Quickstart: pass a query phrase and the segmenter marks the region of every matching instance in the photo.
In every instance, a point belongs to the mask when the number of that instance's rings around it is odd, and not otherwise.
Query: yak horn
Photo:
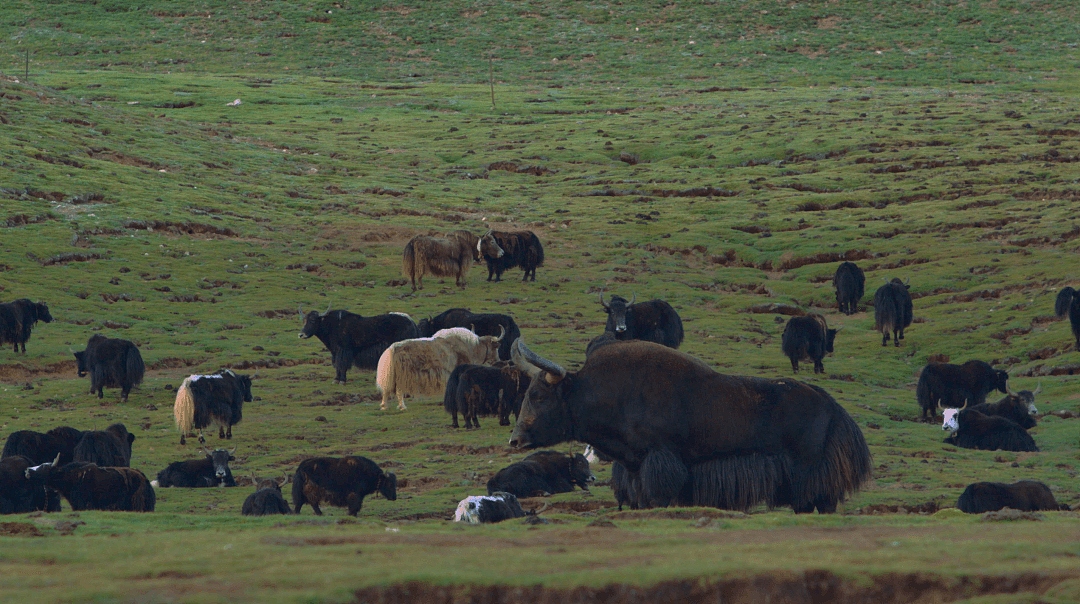
[[[628,306],[633,305],[636,300],[636,292],[633,292],[632,294],[632,298],[628,305]]]
[[[515,345],[518,349],[521,356],[530,363],[548,373],[556,376],[561,380],[566,374],[566,370],[558,364],[541,357],[527,348],[523,341],[520,337],[515,341]]]
[[[303,316],[302,305],[298,305],[298,313],[301,317]]]
[[[59,451],[56,456],[56,457],[52,463],[52,467],[58,465],[61,455]]]
[[[288,483],[289,479],[289,478],[287,473],[283,471],[283,476],[281,481],[278,486],[283,486]]]
[[[602,306],[607,310],[610,306],[606,303],[605,303],[603,295],[603,290],[601,290],[599,294],[599,301]]]
[[[323,312],[321,316],[324,316],[328,314],[332,305],[332,299],[328,305],[327,310]]]
[[[1039,394],[1037,393],[1041,392],[1041,379],[1038,383],[1036,390],[1032,393],[1033,396]]]
[[[500,335],[497,339],[497,342],[501,342],[505,336],[506,332],[505,326],[501,324],[500,325]]]

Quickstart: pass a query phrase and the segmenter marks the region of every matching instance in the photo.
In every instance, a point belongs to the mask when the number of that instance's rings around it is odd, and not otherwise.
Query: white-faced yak
[[[672,504],[748,510],[759,504],[792,507],[796,513],[834,513],[837,504],[871,477],[872,459],[860,429],[845,410],[824,389],[789,379],[772,380],[719,374],[697,358],[651,342],[616,342],[596,349],[574,374],[532,352],[519,340],[514,353],[516,363],[538,367],[509,442],[512,447],[537,448],[568,441],[584,442],[616,461],[629,475],[628,485],[640,481],[641,507],[662,507]]]
[[[151,483],[153,487],[163,487],[201,488],[214,487],[236,487],[237,485],[228,465],[229,461],[234,461],[233,450],[216,449],[212,451],[203,449],[204,457],[198,459],[173,462],[157,474],[156,480]]]
[[[953,431],[943,442],[963,448],[983,450],[997,450],[1035,452],[1039,451],[1033,438],[1022,428],[1012,421],[1000,416],[988,416],[972,409],[944,409],[942,430]]]

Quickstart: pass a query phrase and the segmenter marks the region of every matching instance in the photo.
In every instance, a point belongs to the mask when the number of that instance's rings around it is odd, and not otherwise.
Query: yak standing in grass
[[[492,281],[493,274],[496,282],[501,281],[501,274],[509,268],[520,267],[524,270],[523,281],[530,280],[536,282],[536,268],[542,266],[544,261],[544,251],[540,241],[532,231],[509,232],[489,231],[479,238],[477,250],[486,262],[489,272],[487,281]]]
[[[458,428],[457,413],[462,413],[466,429],[479,427],[477,415],[494,415],[499,417],[499,425],[510,425],[509,416],[512,412],[516,419],[520,412],[520,406],[531,379],[529,375],[511,363],[501,361],[492,366],[469,364],[458,365],[447,380],[443,402],[444,410],[452,416],[452,428]]]
[[[121,422],[109,426],[103,431],[87,431],[83,433],[81,438],[73,450],[73,461],[78,462],[86,462],[95,464],[101,467],[129,467],[132,454],[132,447],[135,436],[129,432]]]
[[[539,496],[546,496],[557,493],[572,492],[576,486],[586,490],[595,479],[585,456],[579,453],[572,456],[554,451],[540,451],[527,456],[524,460],[512,464],[498,471],[487,483],[488,494],[493,495],[497,492],[509,492],[520,498]]]
[[[90,394],[97,393],[99,399],[103,397],[103,387],[120,388],[122,401],[127,402],[130,391],[142,382],[145,368],[141,355],[135,344],[128,340],[107,338],[98,333],[89,338],[86,349],[79,352],[74,352],[77,362],[78,377],[84,377],[89,373],[91,377]]]
[[[822,388],[788,379],[773,380],[719,374],[697,358],[654,343],[637,341],[612,343],[594,350],[579,371],[572,373],[530,351],[519,338],[514,354],[516,364],[537,368],[509,443],[513,447],[540,448],[571,440],[586,443],[624,467],[628,484],[640,483],[640,507],[664,507],[672,504],[748,510],[763,502],[770,507],[791,506],[796,513],[835,513],[837,504],[871,477],[872,459],[860,429],[847,412]]]
[[[1011,484],[992,482],[979,482],[968,485],[957,501],[957,506],[963,513],[974,514],[1000,510],[1006,507],[1021,511],[1047,511],[1070,510],[1070,506],[1058,504],[1048,486],[1040,481],[1022,480]]]
[[[1075,340],[1075,346],[1074,350],[1080,351],[1080,296],[1077,291],[1072,288],[1067,286],[1060,291],[1055,300],[1055,315],[1060,318],[1068,317],[1071,325],[1071,330]]]
[[[217,449],[211,451],[203,449],[205,457],[198,459],[173,462],[157,474],[156,480],[151,483],[154,487],[204,488],[211,487],[237,487],[236,483],[229,467],[228,463],[235,460],[233,454],[235,447],[231,450]]]
[[[392,344],[402,340],[420,337],[416,323],[407,315],[399,312],[367,317],[342,310],[328,311],[323,313],[311,311],[306,315],[304,324],[298,338],[305,339],[316,336],[331,353],[331,359],[335,372],[334,384],[346,385],[346,372],[355,365],[358,369],[375,370],[382,353]]]
[[[839,312],[849,315],[858,313],[858,305],[864,295],[865,281],[865,276],[861,268],[851,262],[846,261],[839,265],[834,275],[833,280]]]
[[[322,457],[310,458],[300,463],[293,478],[292,495],[294,513],[298,514],[305,503],[309,504],[316,515],[322,515],[320,504],[325,501],[328,505],[347,508],[348,514],[355,517],[362,506],[364,497],[377,491],[390,501],[396,501],[396,474],[383,472],[376,463],[367,458],[359,456],[347,456],[342,458]]]
[[[838,329],[829,329],[824,316],[816,313],[801,317],[793,317],[788,321],[782,336],[782,351],[789,357],[793,371],[798,374],[800,360],[808,359],[813,362],[815,374],[824,373],[823,356],[834,351],[834,342]]]
[[[1008,394],[1008,373],[1003,370],[995,370],[988,363],[978,360],[970,360],[961,365],[935,362],[928,363],[922,370],[916,389],[917,401],[921,409],[921,416],[926,419],[928,412],[931,420],[936,417],[936,409],[940,407],[958,408],[969,404],[978,405],[984,403],[989,392],[996,390]]]
[[[10,433],[5,443],[0,458],[19,455],[25,457],[30,460],[31,465],[39,465],[53,460],[59,454],[60,464],[68,463],[74,460],[74,449],[83,436],[83,431],[65,426],[60,426],[43,433],[27,430],[21,430]]]
[[[20,299],[7,303],[0,303],[0,344],[12,344],[15,353],[21,352],[25,354],[25,344],[29,340],[32,329],[38,321],[50,323],[53,319],[46,304],[33,302],[28,299]]]
[[[878,289],[874,295],[875,317],[875,330],[883,334],[882,346],[886,346],[891,333],[895,346],[900,347],[900,340],[904,339],[904,329],[911,325],[913,318],[913,305],[908,283],[901,282],[898,278],[894,278]]]
[[[423,338],[432,337],[439,330],[459,327],[468,329],[478,336],[497,336],[504,333],[499,350],[499,360],[509,361],[512,343],[520,336],[520,329],[511,315],[496,313],[474,313],[464,308],[452,308],[432,318],[422,319],[418,323],[419,337]]]
[[[942,430],[949,430],[953,433],[943,441],[948,444],[967,449],[1012,451],[1023,452],[1039,452],[1034,440],[1023,428],[1006,418],[997,416],[987,416],[973,409],[961,408],[959,409],[944,409],[943,414],[944,418]]]
[[[180,444],[186,444],[186,436],[192,433],[192,429],[199,430],[199,443],[206,443],[201,429],[215,425],[219,426],[219,438],[232,439],[231,427],[242,420],[242,403],[253,401],[250,376],[237,374],[227,369],[216,374],[208,375],[192,375],[184,380],[178,390],[174,405],[174,418],[181,435]]]
[[[442,237],[416,236],[407,243],[404,249],[402,267],[403,275],[411,281],[413,291],[423,288],[422,279],[425,274],[430,274],[436,277],[454,277],[456,285],[463,289],[466,285],[468,272],[474,260],[478,260],[478,252],[465,237],[454,236]]]
[[[685,337],[681,318],[671,305],[660,299],[636,303],[636,294],[628,301],[620,296],[614,296],[606,303],[601,292],[599,296],[601,304],[608,316],[605,326],[605,333],[612,333],[617,340],[641,340],[654,342],[675,349],[679,347]]]

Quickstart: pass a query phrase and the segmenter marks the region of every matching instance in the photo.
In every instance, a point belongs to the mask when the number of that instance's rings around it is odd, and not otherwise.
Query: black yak
[[[970,408],[988,416],[999,416],[1010,420],[1026,430],[1034,427],[1037,423],[1033,415],[1038,413],[1034,403],[1035,397],[1041,390],[1041,384],[1034,392],[1026,390],[1015,392],[1010,391],[1005,397],[994,403],[989,402],[976,405]]]
[[[1070,506],[1058,504],[1048,486],[1040,481],[1022,480],[1011,484],[992,482],[979,482],[968,485],[958,499],[957,506],[962,512],[973,514],[1000,510],[1006,507],[1021,511],[1047,511],[1070,510]]]
[[[605,333],[612,332],[617,340],[642,340],[654,342],[675,349],[683,342],[684,334],[682,322],[677,312],[665,301],[658,299],[635,304],[636,294],[628,301],[620,296],[612,296],[609,302],[605,302],[602,291],[599,296],[600,302],[608,316],[605,326]]]
[[[0,303],[0,344],[12,344],[14,353],[20,352],[25,353],[25,344],[29,340],[32,329],[38,321],[50,323],[53,319],[46,304],[33,302],[28,299],[20,299],[7,303]]]
[[[0,458],[0,514],[7,514],[26,513],[36,511],[60,511],[60,500],[56,492],[41,485],[35,485],[25,476],[26,470],[34,465],[27,457],[18,455]]]
[[[963,408],[959,409],[944,409],[943,414],[944,418],[942,429],[953,431],[943,442],[962,448],[985,450],[994,450],[1038,452],[1039,450],[1033,438],[1021,427],[1008,419],[997,416],[987,416],[973,409]]]
[[[219,426],[219,438],[232,439],[231,427],[242,420],[242,403],[252,401],[251,384],[251,376],[237,374],[227,369],[211,375],[191,375],[180,384],[174,404],[174,418],[181,435],[180,444],[186,444],[186,436],[192,433],[192,429],[198,430],[199,443],[206,443],[201,429],[215,425]]]
[[[519,338],[514,356],[542,370],[532,381],[510,440],[511,447],[540,448],[571,440],[584,442],[623,466],[633,479],[641,480],[641,501],[648,506],[679,504],[746,510],[762,502],[770,507],[791,506],[796,513],[836,511],[837,504],[871,477],[872,459],[860,429],[844,409],[824,389],[789,379],[772,380],[719,374],[697,358],[657,344],[638,341],[614,343],[596,349],[576,374],[529,351]]]
[[[1075,340],[1075,350],[1080,350],[1080,295],[1077,295],[1077,291],[1072,288],[1067,286],[1062,289],[1058,294],[1055,301],[1055,315],[1060,318],[1068,317],[1071,325],[1071,330]]]
[[[274,479],[264,479],[256,481],[256,490],[247,497],[242,505],[241,514],[247,516],[257,516],[281,514],[286,515],[292,514],[292,511],[282,494],[281,487],[287,480],[287,476],[285,481],[280,482]]]
[[[89,462],[101,467],[129,467],[132,454],[132,446],[135,436],[127,431],[126,427],[121,422],[109,426],[103,431],[87,431],[83,433],[81,438],[73,450],[73,460],[77,462]]]
[[[48,463],[26,469],[25,475],[35,486],[40,485],[57,490],[75,511],[89,510],[133,511],[145,512],[154,510],[156,499],[155,491],[141,471],[127,467],[100,467],[92,463],[75,461],[61,466]]]
[[[505,333],[499,348],[499,360],[509,361],[510,357],[511,344],[520,336],[520,330],[514,319],[509,315],[497,313],[474,313],[467,309],[461,308],[452,308],[432,318],[422,319],[418,322],[419,337],[432,337],[438,330],[460,327],[468,329],[478,336],[497,336],[501,333]]]
[[[193,460],[184,460],[171,463],[157,474],[156,480],[151,485],[155,487],[171,487],[194,488],[217,487],[233,487],[237,486],[228,463],[235,460],[233,454],[235,447],[231,450],[217,449],[211,451],[203,449],[205,457]]]
[[[348,514],[355,517],[362,506],[364,497],[377,491],[390,501],[396,501],[397,477],[392,473],[384,473],[374,461],[360,456],[347,456],[342,458],[322,457],[310,458],[300,463],[293,478],[292,495],[294,513],[299,514],[304,503],[310,504],[316,515],[322,515],[320,504],[325,501],[328,505],[348,508]]]
[[[917,401],[921,409],[921,417],[926,418],[928,413],[931,420],[936,417],[936,408],[941,407],[959,408],[968,404],[977,405],[984,403],[989,392],[996,390],[1008,394],[1008,373],[1003,370],[994,370],[986,361],[970,360],[961,365],[935,362],[928,363],[923,369],[917,384],[916,393]]]
[[[467,281],[467,274],[478,254],[476,250],[467,239],[454,236],[442,237],[416,236],[407,243],[403,251],[402,271],[404,276],[411,281],[413,291],[423,289],[422,278],[426,273],[438,277],[454,277],[456,286],[464,288]]]
[[[489,231],[478,240],[477,250],[486,262],[489,271],[488,282],[494,276],[496,282],[500,281],[502,273],[507,269],[520,266],[524,272],[522,280],[536,281],[536,268],[542,266],[544,261],[544,251],[540,241],[532,231],[509,232]]]
[[[896,347],[900,346],[900,340],[904,339],[904,329],[912,324],[913,318],[913,306],[908,284],[895,278],[878,289],[874,295],[875,317],[875,330],[883,333],[882,346],[886,346],[891,333]]]
[[[858,305],[864,295],[865,279],[863,271],[854,263],[845,261],[838,266],[833,277],[833,285],[835,289],[839,312],[849,315],[858,312]]]
[[[354,364],[358,369],[375,370],[382,354],[392,343],[407,339],[421,337],[416,324],[409,316],[402,313],[391,313],[370,317],[366,317],[343,310],[328,311],[322,314],[312,310],[306,315],[304,324],[298,338],[303,339],[317,337],[331,353],[332,364],[336,372],[334,383],[345,385],[347,372]]]
[[[499,492],[509,492],[520,498],[525,498],[573,491],[575,486],[588,490],[589,483],[595,480],[585,456],[579,453],[572,456],[554,451],[540,451],[527,456],[524,460],[512,464],[498,471],[487,483],[487,489],[489,496]]]
[[[497,523],[509,519],[524,517],[526,513],[521,507],[516,496],[511,493],[501,492],[497,492],[484,496],[470,496],[458,503],[455,513],[454,521],[471,524]]]
[[[98,333],[90,337],[84,351],[74,352],[77,362],[78,377],[83,377],[89,373],[91,377],[90,394],[96,392],[99,398],[103,398],[103,387],[121,388],[121,398],[125,403],[131,390],[142,382],[145,368],[141,355],[135,344],[128,340],[107,338]]]
[[[799,360],[808,359],[814,363],[814,373],[824,373],[823,356],[834,351],[834,342],[838,329],[829,329],[824,316],[816,313],[812,313],[806,316],[793,317],[789,320],[782,335],[782,350],[789,359],[794,372],[799,373]]]
[[[481,415],[495,415],[499,417],[499,425],[510,425],[509,416],[512,412],[516,419],[520,412],[520,404],[531,380],[530,376],[511,363],[502,361],[493,366],[470,364],[458,365],[447,380],[443,402],[444,410],[452,416],[452,428],[458,428],[457,413],[462,412],[466,430],[472,427],[479,428],[477,417]]]
[[[16,431],[9,434],[0,457],[4,458],[16,455],[20,455],[29,459],[32,466],[52,461],[59,453],[61,465],[74,460],[74,449],[83,436],[83,432],[72,427],[62,426],[43,433],[27,430]]]

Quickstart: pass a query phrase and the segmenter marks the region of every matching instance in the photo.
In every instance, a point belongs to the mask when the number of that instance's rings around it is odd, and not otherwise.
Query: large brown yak
[[[403,276],[411,280],[412,290],[423,289],[422,278],[426,273],[439,277],[454,277],[457,286],[465,288],[467,272],[478,255],[477,249],[472,246],[467,238],[456,236],[456,232],[446,237],[416,236],[406,244],[403,253]]]
[[[628,485],[640,481],[640,507],[689,505],[746,510],[763,503],[770,507],[790,506],[798,513],[834,513],[838,503],[871,477],[872,459],[860,429],[844,409],[823,389],[789,379],[772,380],[719,374],[697,358],[657,344],[637,341],[612,343],[596,349],[574,374],[528,350],[520,339],[515,347],[515,363],[535,365],[539,370],[531,383],[509,445],[527,448],[549,447],[570,440],[586,443],[624,467]]]

